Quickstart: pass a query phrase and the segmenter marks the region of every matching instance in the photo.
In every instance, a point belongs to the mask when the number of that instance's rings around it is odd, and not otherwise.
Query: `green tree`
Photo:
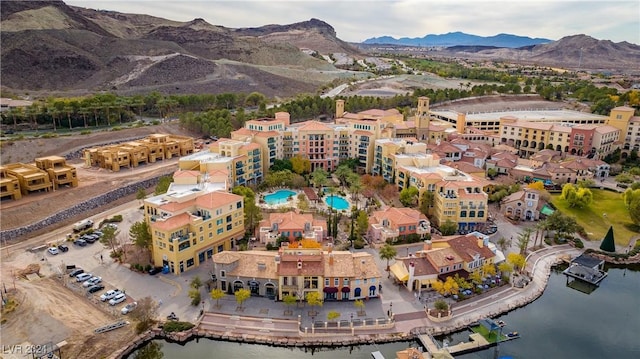
[[[534,231],[530,228],[524,228],[519,234],[517,240],[517,244],[521,255],[525,255],[529,244],[531,235]]]
[[[283,296],[283,301],[285,305],[289,308],[296,304],[297,302],[297,297],[294,295],[290,294]],[[286,309],[284,314],[287,315],[291,315],[292,313],[293,312],[289,309]]]
[[[364,315],[365,311],[366,304],[365,303],[362,299],[358,299],[354,301],[354,306],[357,308],[359,316],[360,315]]]
[[[238,289],[234,294],[236,301],[238,304],[240,308],[242,308],[242,304],[251,296],[251,292],[247,289]]]
[[[315,306],[321,307],[323,304],[322,298],[319,292],[315,291],[311,292],[308,292],[305,297],[306,300],[308,305],[312,307],[317,307]]]
[[[151,231],[146,221],[142,221],[133,223],[130,228],[129,233],[130,238],[135,245],[145,251],[149,252],[149,261],[152,262],[152,251],[151,247],[152,243],[152,238]]]
[[[428,191],[424,191],[421,197],[420,202],[420,212],[427,216],[430,214],[430,210],[433,206],[434,205],[435,197],[433,192],[426,190]]]
[[[135,352],[133,359],[160,359],[164,358],[164,354],[162,351],[163,344],[158,341],[150,341],[141,348]]]
[[[332,321],[340,317],[341,315],[341,313],[337,311],[333,310],[327,313],[327,319],[328,321]]]
[[[152,297],[147,296],[142,298],[137,301],[137,307],[128,314],[134,320],[138,322],[135,328],[137,334],[140,334],[150,329],[156,322],[158,303],[151,298]]]
[[[347,183],[347,179],[351,173],[353,173],[351,169],[346,165],[339,165],[335,172],[334,171],[335,176],[339,179],[341,186],[344,187]]]
[[[449,306],[447,302],[441,299],[439,299],[434,302],[434,308],[439,311],[448,311]]]
[[[503,252],[504,252],[509,248],[511,244],[509,242],[505,237],[501,237],[496,243],[499,249]]]
[[[579,187],[576,188],[574,185],[568,183],[563,185],[561,198],[565,200],[572,207],[576,207],[581,208],[587,206],[592,202],[593,198],[593,194],[589,188]]]
[[[234,186],[231,192],[237,195],[243,196],[244,218],[247,233],[253,234],[255,230],[255,227],[262,217],[262,214],[260,209],[256,203],[255,192],[251,188],[244,186]]]
[[[305,173],[309,173],[311,170],[311,163],[309,159],[305,158],[304,159],[301,155],[297,155],[291,158],[292,170],[294,173],[299,174],[301,175]]]
[[[210,295],[213,300],[216,300],[216,307],[219,308],[220,308],[219,301],[221,299],[225,296],[225,292],[222,289],[216,288],[212,290],[211,289]]]
[[[406,207],[410,207],[414,205],[417,199],[418,195],[419,192],[417,188],[413,187],[409,187],[404,189],[400,192],[399,198],[400,202]]]
[[[458,227],[457,223],[447,219],[440,227],[440,232],[441,232],[443,236],[447,236],[452,235],[456,233],[458,229]]]
[[[388,277],[390,277],[389,265],[389,261],[393,259],[397,256],[397,249],[387,242],[383,247],[381,247],[379,251],[379,255],[380,259],[385,260],[386,260],[386,270],[389,272]]]
[[[521,272],[525,265],[525,257],[522,255],[518,253],[509,253],[507,256],[507,261],[516,271]]]
[[[288,159],[275,159],[274,163],[270,168],[271,171],[278,171],[287,170],[292,171],[293,167],[291,161]]]
[[[637,225],[640,225],[640,189],[628,188],[623,194],[623,198],[626,208],[628,209],[631,220]]]
[[[167,192],[170,185],[173,181],[173,178],[170,176],[163,176],[158,180],[158,184],[156,186],[154,193],[156,195],[163,194]]]
[[[487,176],[491,178],[495,178],[498,174],[498,170],[497,169],[492,167],[487,169]]]
[[[136,194],[136,199],[140,201],[141,206],[143,202],[143,201],[146,197],[146,192],[144,188],[139,188]]]
[[[190,287],[196,289],[198,289],[202,287],[203,285],[202,281],[199,276],[195,276],[190,282]]]
[[[368,230],[368,216],[366,212],[362,210],[357,211],[359,212],[357,216],[356,223],[357,231],[360,236],[362,236],[366,234]]]
[[[311,175],[311,181],[316,188],[321,188],[326,185],[328,181],[327,176],[328,178],[328,173],[323,169],[319,167],[315,169]]]
[[[117,236],[120,232],[116,228],[109,226],[105,226],[107,227],[102,228],[103,235],[100,240],[101,243],[109,247],[114,252],[112,253],[117,253],[116,248],[117,250],[118,244]]]
[[[549,230],[555,231],[558,237],[563,238],[578,231],[579,227],[575,219],[563,214],[559,211],[555,211],[554,213],[547,217],[546,222],[548,223],[547,228]]]
[[[188,293],[189,298],[191,298],[191,305],[193,306],[197,306],[200,304],[201,300],[201,294],[199,289],[191,288]]]

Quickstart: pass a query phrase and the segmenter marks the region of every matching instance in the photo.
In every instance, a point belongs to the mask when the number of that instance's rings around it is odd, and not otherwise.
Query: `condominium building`
[[[613,126],[596,124],[587,124],[583,125],[578,125],[571,127],[569,146],[569,153],[580,156],[587,155],[602,157],[607,154],[620,147],[620,138],[621,130]]]
[[[35,164],[38,168],[47,172],[53,184],[54,190],[62,186],[78,187],[78,180],[75,166],[67,165],[65,157],[55,156],[48,156],[48,157],[35,158]]]
[[[195,186],[189,184],[185,187],[176,187],[164,194],[145,199],[144,204],[145,221],[149,225],[152,237],[152,253],[154,265],[166,267],[174,274],[180,274],[204,263],[216,253],[235,248],[236,240],[243,238],[245,232],[243,206],[243,197],[203,185]],[[186,173],[191,175],[183,177],[193,178],[194,172]]]
[[[304,301],[308,293],[317,292],[324,301],[361,299],[378,297],[381,277],[372,255],[367,253],[356,253],[318,249],[290,249],[282,246],[278,252],[250,251],[217,253],[213,257],[215,286],[230,294],[240,289],[249,289],[252,295],[281,300],[286,296],[291,295]]]
[[[210,145],[208,150],[202,151],[180,158],[178,167],[182,170],[196,170],[200,172],[209,174],[215,171],[219,173],[223,172],[228,174],[227,180],[231,187],[239,185],[257,184],[261,182],[264,176],[262,149],[259,144],[246,141],[241,141],[229,139],[220,139]]]

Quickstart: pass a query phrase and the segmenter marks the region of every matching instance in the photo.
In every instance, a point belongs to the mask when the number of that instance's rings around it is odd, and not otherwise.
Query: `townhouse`
[[[402,239],[412,235],[416,235],[420,238],[425,238],[426,235],[430,234],[431,229],[429,221],[425,215],[414,209],[410,208],[400,208],[390,207],[383,210],[373,212],[369,219],[368,238],[373,242],[385,242],[389,241],[394,242],[399,239]]]
[[[464,279],[468,278],[470,274],[476,272],[485,277],[483,266],[496,264],[501,259],[496,247],[489,243],[488,238],[478,233],[472,233],[467,235],[452,237],[434,241],[425,241],[423,249],[410,256],[398,258],[394,264],[390,266],[390,272],[397,281],[405,283],[407,288],[411,291],[429,290],[436,281],[446,282],[446,278],[458,276]]]
[[[284,245],[276,252],[253,251],[227,252],[217,253],[212,257],[214,285],[231,295],[239,289],[249,289],[252,295],[265,296],[272,299],[281,300],[286,296],[291,295],[303,302],[309,293],[317,292],[324,301],[364,299],[378,297],[380,292],[381,275],[371,254],[365,253],[353,253],[346,251],[334,251],[330,248],[326,249],[295,248],[291,249]]]
[[[261,244],[274,244],[278,238],[283,237],[290,241],[298,239],[308,239],[320,243],[326,238],[327,230],[327,223],[325,219],[318,218],[314,218],[313,214],[303,214],[292,211],[282,213],[269,213],[268,217],[261,221],[256,231],[256,236]]]

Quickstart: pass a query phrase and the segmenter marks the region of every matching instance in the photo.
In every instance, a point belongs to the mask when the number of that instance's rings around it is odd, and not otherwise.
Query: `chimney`
[[[457,115],[456,128],[458,133],[463,134],[465,133],[466,118],[466,114],[462,113],[458,113]]]
[[[427,251],[432,249],[432,244],[431,240],[425,240],[423,246],[423,250]]]
[[[333,265],[334,260],[333,253],[332,255],[331,251],[329,251],[329,265]]]
[[[482,248],[484,245],[483,239],[479,238],[477,240],[478,247]]]

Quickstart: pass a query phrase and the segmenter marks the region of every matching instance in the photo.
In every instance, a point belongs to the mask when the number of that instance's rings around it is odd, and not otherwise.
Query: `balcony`
[[[181,242],[188,241],[189,241],[191,237],[190,234],[185,234],[187,235],[175,235],[169,238],[169,243],[173,243],[175,241],[179,243]]]

